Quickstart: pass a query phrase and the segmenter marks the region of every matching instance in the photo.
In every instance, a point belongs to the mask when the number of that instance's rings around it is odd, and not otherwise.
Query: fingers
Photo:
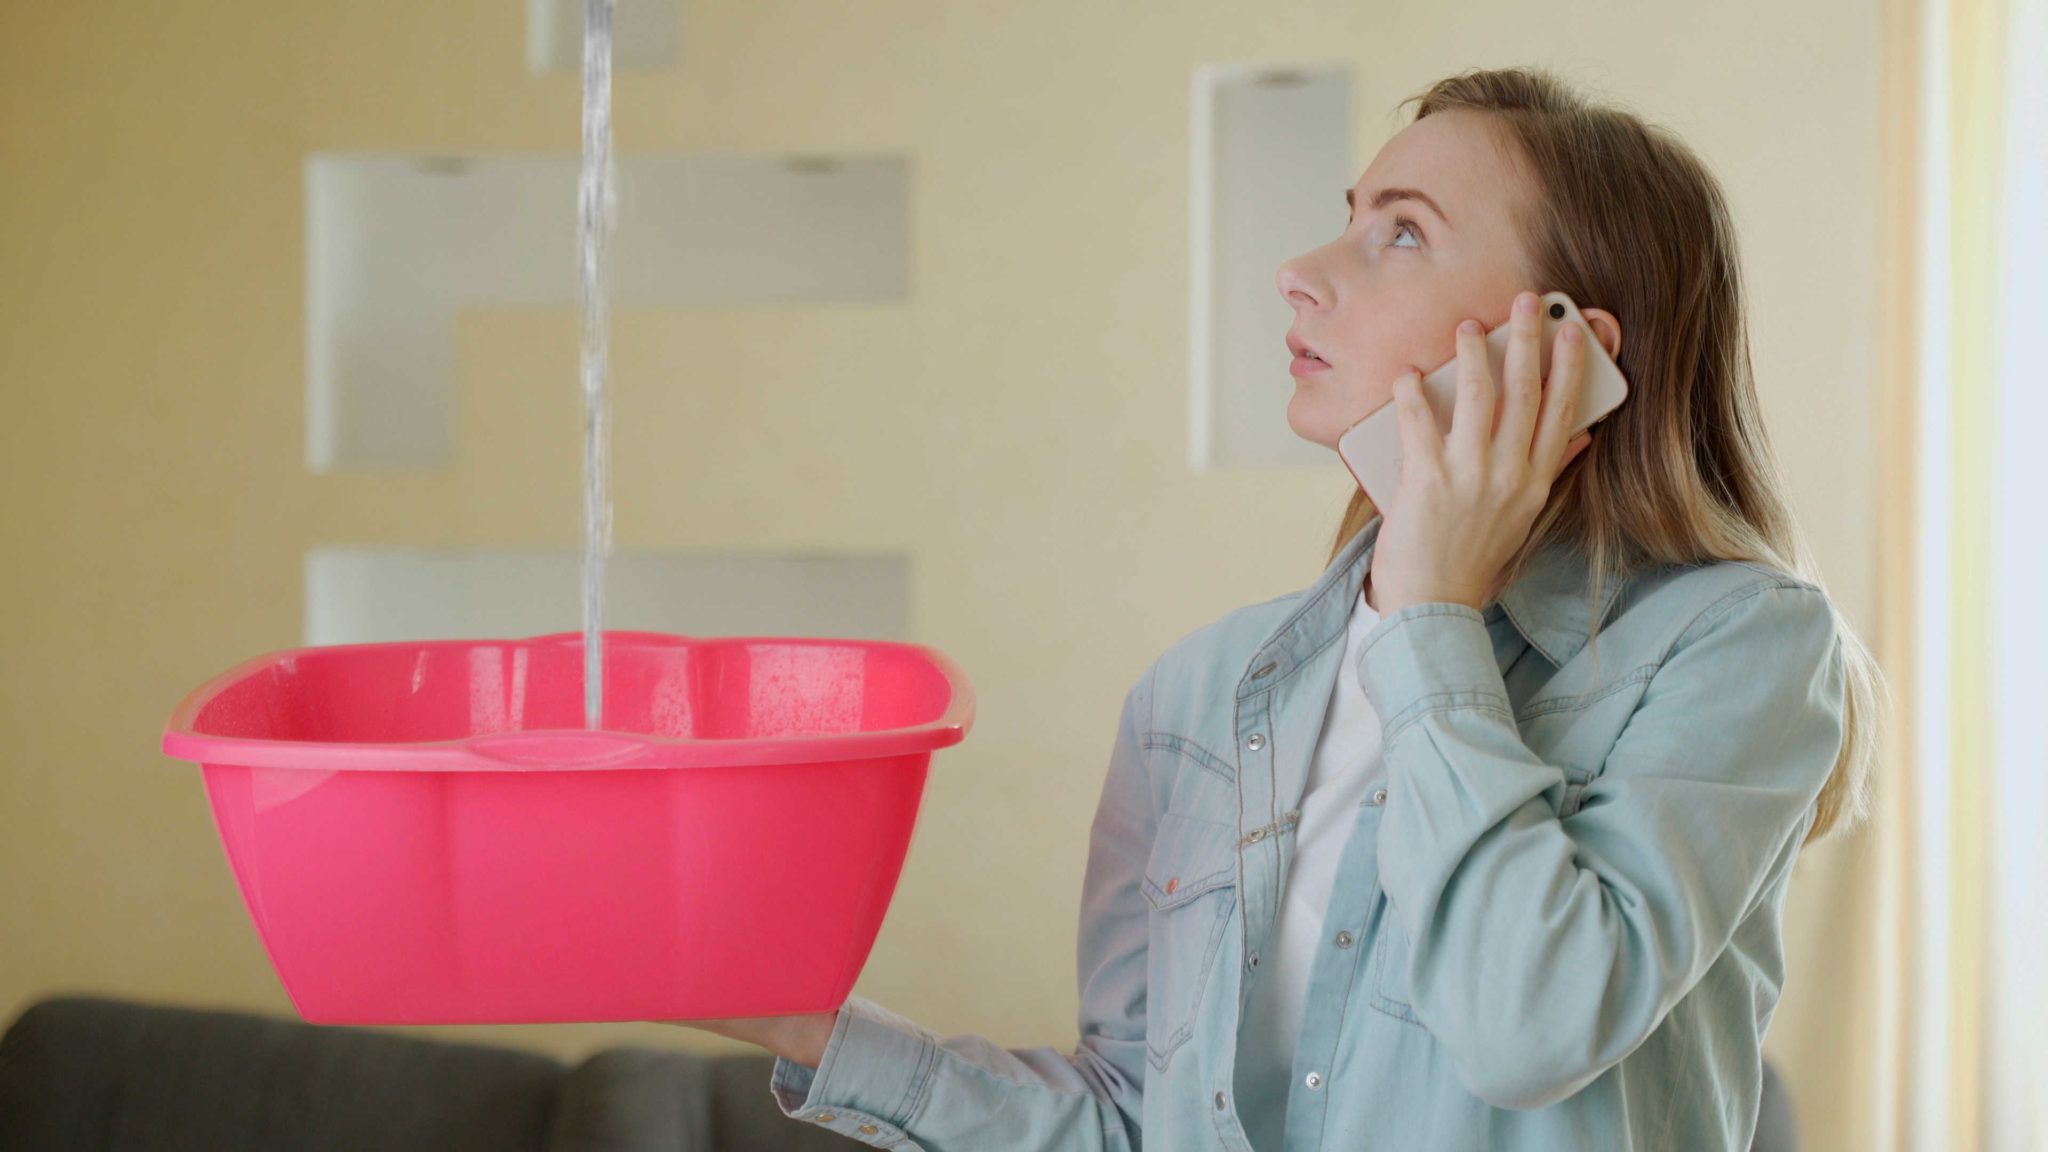
[[[1404,473],[1420,465],[1440,467],[1444,452],[1443,438],[1436,425],[1435,418],[1421,392],[1419,372],[1411,370],[1394,381],[1394,398],[1401,434]]]
[[[1568,323],[1560,329],[1553,352],[1551,374],[1543,389],[1542,413],[1529,454],[1530,466],[1540,475],[1554,477],[1569,460],[1566,451],[1576,411],[1586,354],[1582,331],[1578,325]]]
[[[1500,425],[1492,443],[1497,471],[1519,473],[1522,464],[1530,459],[1528,447],[1539,416],[1544,387],[1541,368],[1541,322],[1538,311],[1539,299],[1535,293],[1525,291],[1516,296],[1510,320],[1510,335],[1504,362]]]
[[[1484,457],[1494,427],[1495,389],[1484,330],[1478,321],[1469,319],[1460,324],[1457,335],[1458,385],[1451,426],[1446,446],[1448,454],[1478,460]]]

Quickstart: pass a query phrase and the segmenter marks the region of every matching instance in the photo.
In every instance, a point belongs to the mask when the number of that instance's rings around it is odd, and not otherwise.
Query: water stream
[[[581,374],[583,405],[585,508],[583,583],[584,672],[586,728],[602,728],[602,609],[605,560],[610,550],[611,508],[608,492],[608,413],[605,402],[608,359],[606,253],[615,212],[611,150],[611,35],[613,0],[586,0],[583,75],[582,163],[579,180],[579,257],[582,307]]]

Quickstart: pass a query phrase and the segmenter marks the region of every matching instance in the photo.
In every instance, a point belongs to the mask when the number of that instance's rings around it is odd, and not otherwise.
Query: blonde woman
[[[1240,609],[1188,635],[1146,669],[1126,697],[1091,838],[1079,932],[1080,1038],[1074,1050],[1004,1049],[974,1035],[941,1037],[860,997],[819,1016],[693,1023],[778,1052],[771,1088],[785,1112],[883,1148],[955,1152],[1047,1150],[1677,1150],[1748,1149],[1758,1117],[1763,1038],[1784,983],[1780,914],[1797,852],[1860,815],[1882,692],[1874,662],[1831,605],[1790,511],[1750,375],[1735,234],[1717,182],[1689,148],[1628,112],[1591,103],[1538,69],[1469,72],[1436,83],[1347,194],[1353,213],[1341,236],[1281,267],[1276,286],[1295,311],[1293,431],[1324,446],[1382,403],[1399,406],[1405,473],[1388,511],[1354,494],[1321,577],[1305,590]],[[1538,379],[1536,293],[1568,294],[1630,383],[1630,398],[1587,433],[1566,439],[1588,349],[1560,332],[1550,381]],[[1418,376],[1455,356],[1461,377],[1455,417],[1442,435],[1419,400]],[[1492,380],[1482,333],[1513,323],[1504,380]]]

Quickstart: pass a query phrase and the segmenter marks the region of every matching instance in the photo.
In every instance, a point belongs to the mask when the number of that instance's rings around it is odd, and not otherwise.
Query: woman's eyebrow
[[[1439,206],[1425,193],[1417,189],[1405,188],[1385,188],[1374,194],[1370,206],[1375,210],[1383,208],[1388,204],[1398,200],[1416,200],[1426,205],[1440,218],[1447,227],[1451,226],[1450,222]],[[1345,195],[1347,206],[1355,216],[1356,207],[1353,190],[1347,189]]]

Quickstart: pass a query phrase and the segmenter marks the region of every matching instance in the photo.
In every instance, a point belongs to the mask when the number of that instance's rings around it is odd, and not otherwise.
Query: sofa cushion
[[[233,1013],[155,1006],[85,996],[44,1000],[26,1009],[0,1040],[0,1147],[13,1152],[302,1152],[374,1148],[400,1152],[544,1152],[557,1090],[568,1070],[545,1055]]]

